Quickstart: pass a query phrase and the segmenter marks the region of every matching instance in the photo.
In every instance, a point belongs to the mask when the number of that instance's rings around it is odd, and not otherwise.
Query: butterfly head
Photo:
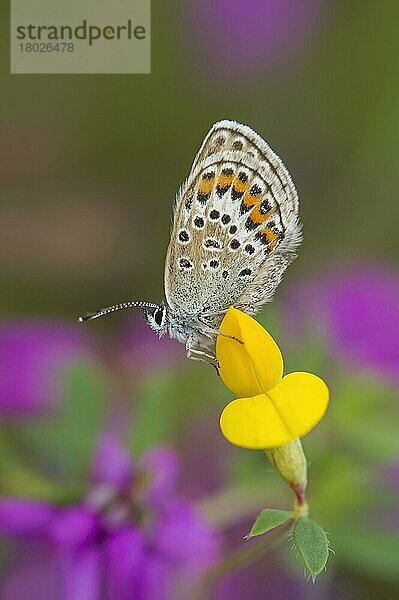
[[[144,317],[149,326],[160,336],[164,335],[167,331],[168,323],[168,318],[167,309],[166,305],[162,303],[153,307],[143,309]]]

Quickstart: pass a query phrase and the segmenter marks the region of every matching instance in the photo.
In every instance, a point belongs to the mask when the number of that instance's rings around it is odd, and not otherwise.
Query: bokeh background
[[[8,5],[1,2],[0,161],[0,267],[2,284],[0,334],[0,530],[2,534],[0,562],[0,598],[56,599],[87,600],[100,598],[97,568],[102,559],[102,571],[127,586],[109,585],[109,597],[124,600],[136,584],[139,598],[173,598],[193,565],[201,570],[239,548],[255,515],[266,506],[289,508],[293,499],[261,454],[228,446],[218,429],[219,411],[232,396],[206,366],[185,361],[183,349],[172,341],[157,340],[136,315],[121,314],[80,327],[74,319],[83,312],[126,299],[162,300],[164,263],[173,199],[207,130],[216,119],[231,118],[252,126],[285,159],[300,193],[304,240],[298,259],[287,272],[273,302],[259,316],[284,350],[287,370],[312,370],[327,380],[331,389],[331,406],[322,424],[303,440],[309,463],[309,498],[313,515],[328,531],[335,554],[315,585],[306,582],[288,542],[207,586],[192,584],[201,598],[393,599],[399,597],[398,431],[399,343],[398,202],[397,198],[398,128],[398,4],[394,0],[341,2],[337,0],[190,0],[152,4],[152,73],[148,75],[9,75]],[[150,452],[162,445],[153,473],[167,481],[140,497],[139,505],[161,516],[147,524],[146,550],[130,537],[143,535],[137,514],[130,516],[126,556],[139,546],[143,565],[132,584],[128,563],[115,572],[108,522],[104,525],[104,484],[126,503],[126,482],[137,492]],[[171,516],[162,501],[171,494],[181,508]],[[76,561],[77,553],[90,546],[91,553]],[[48,526],[50,506],[58,524]],[[88,502],[95,525],[86,523]],[[122,470],[125,477],[115,483],[112,474]]]

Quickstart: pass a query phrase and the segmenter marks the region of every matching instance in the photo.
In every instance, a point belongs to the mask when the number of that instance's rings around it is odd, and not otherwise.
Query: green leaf
[[[246,537],[247,539],[263,534],[280,525],[292,519],[293,517],[293,512],[275,509],[266,508],[258,515],[249,533]]]
[[[316,577],[324,568],[327,562],[329,554],[329,542],[326,534],[322,528],[316,523],[307,517],[301,517],[295,524],[293,531],[293,536],[294,546],[303,562],[306,570],[314,581]]]

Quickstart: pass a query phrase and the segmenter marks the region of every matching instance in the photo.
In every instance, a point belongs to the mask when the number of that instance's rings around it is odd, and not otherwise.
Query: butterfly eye
[[[158,326],[161,326],[163,321],[164,311],[162,310],[156,310],[154,314],[154,318],[155,322]]]

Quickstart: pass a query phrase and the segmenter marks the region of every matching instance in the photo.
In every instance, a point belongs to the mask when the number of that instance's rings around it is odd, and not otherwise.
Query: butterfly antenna
[[[125,309],[129,309],[138,307],[141,308],[156,308],[159,306],[157,304],[145,302],[136,302],[130,301],[128,302],[124,302],[117,304],[111,306],[92,313],[88,313],[78,318],[78,322],[83,322],[93,320],[98,318],[120,310]]]

